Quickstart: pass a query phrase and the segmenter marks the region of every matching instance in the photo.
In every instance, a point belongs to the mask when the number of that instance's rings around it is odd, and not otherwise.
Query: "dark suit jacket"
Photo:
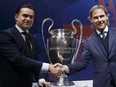
[[[34,60],[38,59],[37,58],[37,49],[36,44],[33,37],[32,36],[31,34],[30,37],[32,45],[33,51],[32,55],[31,56],[29,52],[28,54],[28,51],[26,47],[25,43],[21,35],[18,30],[14,27],[12,28],[10,28],[0,32],[0,87],[32,87],[32,74],[36,76],[36,79],[38,79],[38,75],[42,66],[42,63]]]
[[[100,39],[98,34],[96,32],[91,35],[87,40],[84,45],[84,48],[82,54],[82,58],[81,56],[80,60],[73,64],[69,65],[68,66],[70,70],[70,74],[76,73],[77,72],[85,68],[86,68],[89,63],[90,59],[94,60],[93,61],[94,74],[93,83],[93,87],[110,87],[110,81],[111,77],[110,79],[111,73],[116,84],[116,29],[112,28],[109,28],[109,54],[106,53],[108,52],[106,52]]]

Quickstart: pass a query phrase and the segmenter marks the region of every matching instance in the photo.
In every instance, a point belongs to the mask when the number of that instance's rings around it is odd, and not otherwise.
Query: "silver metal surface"
[[[59,63],[60,63],[64,65],[69,64],[75,62],[76,58],[77,57],[81,42],[82,38],[83,31],[82,29],[82,25],[80,21],[76,19],[74,20],[73,20],[71,24],[74,30],[68,29],[55,29],[51,30],[52,27],[54,23],[52,19],[48,18],[47,18],[43,21],[42,26],[42,35],[44,43],[45,48],[48,55],[49,60],[52,64]],[[66,86],[70,86],[74,85],[74,83],[70,81],[68,81],[67,76],[68,75],[64,74],[60,76],[58,81],[54,82],[52,85],[61,87]],[[49,26],[48,31],[51,35],[52,36],[47,39],[47,44],[44,42],[46,42],[44,38],[43,28],[44,24],[47,21],[51,21],[52,23],[50,27]],[[74,22],[78,22],[80,26],[80,34],[79,38],[80,36],[79,41],[76,37],[75,39],[74,36],[77,32],[77,30],[75,26],[74,27]]]

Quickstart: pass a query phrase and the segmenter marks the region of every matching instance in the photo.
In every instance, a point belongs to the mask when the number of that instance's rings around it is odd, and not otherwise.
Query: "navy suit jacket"
[[[30,37],[32,45],[33,51],[32,55],[31,56],[29,52],[28,54],[28,51],[26,47],[25,43],[21,35],[18,30],[14,27],[7,29],[0,32],[0,87],[32,87],[32,74],[35,75],[36,79],[40,78],[39,77],[38,75],[39,75],[40,70],[42,66],[42,63],[34,60],[38,59],[37,58],[37,47],[34,39],[31,34]]]
[[[110,81],[111,77],[110,79],[111,73],[116,84],[116,28],[109,28],[109,51],[108,55],[100,39],[99,35],[95,32],[88,38],[84,45],[84,50],[83,48],[82,56],[79,61],[75,62],[74,64],[70,64],[68,65],[70,72],[70,74],[76,73],[77,72],[85,68],[86,68],[89,63],[89,62],[92,58],[93,62],[94,74],[93,83],[93,87],[110,87]]]

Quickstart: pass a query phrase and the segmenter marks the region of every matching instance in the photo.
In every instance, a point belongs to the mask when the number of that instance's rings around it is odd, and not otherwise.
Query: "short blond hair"
[[[99,8],[103,9],[103,10],[108,17],[109,15],[107,10],[104,6],[100,5],[96,5],[92,7],[89,12],[89,16],[88,19],[91,19],[92,18],[92,14],[95,9],[99,9]]]

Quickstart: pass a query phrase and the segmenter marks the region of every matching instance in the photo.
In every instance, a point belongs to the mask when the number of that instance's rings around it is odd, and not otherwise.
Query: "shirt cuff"
[[[66,65],[64,65],[66,71],[65,71],[67,74],[71,72],[69,72],[69,67]]]
[[[43,63],[41,70],[42,71],[48,71],[49,65],[51,65],[47,63]]]

